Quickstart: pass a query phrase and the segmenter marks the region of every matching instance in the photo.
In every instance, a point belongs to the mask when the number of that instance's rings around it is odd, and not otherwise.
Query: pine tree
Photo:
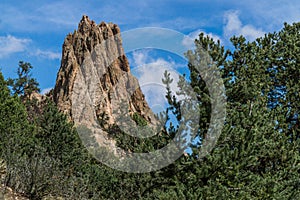
[[[200,159],[198,158],[202,148],[201,143],[194,145],[190,161],[185,163],[181,175],[189,180],[181,180],[187,187],[181,187],[181,193],[191,198],[234,199],[293,199],[299,196],[300,187],[299,182],[300,159],[299,152],[299,86],[300,64],[299,55],[300,24],[286,25],[281,32],[266,35],[253,42],[247,42],[243,36],[231,38],[234,47],[233,51],[225,51],[219,42],[215,43],[212,39],[201,34],[195,42],[196,50],[188,53],[188,58],[204,58],[200,53],[202,49],[208,52],[214,64],[221,70],[226,90],[227,102],[227,115],[222,133],[216,145],[210,155]],[[189,64],[191,85],[198,94],[200,103],[200,113],[202,117],[199,124],[199,137],[204,138],[208,128],[207,124],[210,119],[209,92],[201,74],[196,69],[194,60],[190,60]]]
[[[18,77],[14,79],[10,78],[8,79],[8,83],[11,88],[13,92],[13,94],[22,95],[20,96],[28,97],[34,92],[38,92],[40,91],[39,87],[39,83],[35,80],[37,79],[32,78],[31,71],[33,67],[31,64],[26,62],[21,61],[20,60],[19,65],[17,72]]]

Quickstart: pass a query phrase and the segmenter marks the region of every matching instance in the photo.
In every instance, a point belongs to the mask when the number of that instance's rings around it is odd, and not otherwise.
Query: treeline
[[[196,50],[188,52],[187,57],[199,59],[199,64],[203,56],[203,50],[211,56],[210,62],[219,67],[226,91],[226,110],[227,114],[222,133],[211,153],[204,158],[200,158],[202,142],[207,135],[211,114],[210,94],[206,84],[197,68],[197,62],[191,59],[188,67],[190,71],[190,85],[197,94],[200,114],[199,129],[194,137],[198,141],[192,145],[192,153],[183,156],[167,167],[150,173],[134,174],[117,171],[105,166],[90,155],[83,145],[72,123],[60,112],[50,98],[43,101],[42,105],[30,97],[33,92],[38,91],[38,84],[30,75],[31,64],[19,62],[19,78],[6,80],[0,74],[0,158],[6,162],[6,172],[3,184],[31,199],[42,199],[48,197],[70,199],[297,199],[300,195],[300,122],[299,116],[300,106],[300,22],[290,25],[286,23],[281,31],[267,34],[253,42],[247,42],[243,36],[231,38],[234,50],[227,50],[219,43],[201,34],[195,42]],[[177,127],[167,127],[168,132],[158,137],[143,141],[135,140],[123,133],[115,127],[111,127],[110,132],[120,146],[125,149],[147,151],[162,147],[167,144],[177,130]],[[166,95],[172,111],[179,123],[183,121],[179,113],[180,103],[168,92]],[[135,116],[137,123],[143,123],[139,116]],[[167,73],[165,83],[168,79]]]

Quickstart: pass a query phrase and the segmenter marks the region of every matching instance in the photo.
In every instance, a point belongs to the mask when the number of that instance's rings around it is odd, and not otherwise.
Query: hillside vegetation
[[[202,139],[193,145],[191,154],[184,155],[167,167],[157,171],[139,174],[120,172],[105,166],[90,155],[83,145],[72,123],[57,108],[51,98],[51,93],[41,102],[32,97],[38,90],[38,83],[30,75],[31,64],[19,62],[19,78],[6,80],[0,75],[0,156],[2,164],[1,173],[2,194],[6,193],[3,188],[10,188],[19,195],[33,200],[50,199],[197,199],[299,199],[300,195],[300,72],[300,22],[290,25],[286,23],[280,32],[269,33],[253,42],[247,42],[243,36],[231,38],[233,48],[227,50],[219,43],[201,34],[195,42],[196,50],[187,53],[188,58],[199,58],[200,63],[203,50],[209,53],[213,62],[220,70],[226,90],[227,102],[227,114],[222,133],[216,145],[208,156],[200,159]],[[198,96],[200,112],[199,130],[195,138],[205,139],[211,114],[210,94],[205,83],[197,69],[194,61],[190,60],[188,67],[190,74],[190,84]],[[176,132],[177,127],[168,127],[168,133],[163,133],[153,138],[136,140],[112,126],[107,130],[121,147],[133,151],[148,151],[165,146]],[[170,106],[180,124],[182,120],[179,115],[180,106],[171,93],[166,93]],[[167,87],[170,82],[166,73],[165,82]],[[139,116],[135,116],[137,123],[143,123]]]

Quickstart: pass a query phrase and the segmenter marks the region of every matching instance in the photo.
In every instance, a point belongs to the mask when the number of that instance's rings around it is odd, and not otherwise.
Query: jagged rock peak
[[[81,20],[78,26],[78,32],[80,32],[82,34],[89,33],[90,31],[94,31],[98,29],[99,29],[102,31],[107,30],[109,34],[108,36],[110,36],[115,35],[120,33],[120,29],[116,24],[110,23],[106,23],[102,21],[98,26],[95,22],[96,21],[90,20],[88,16],[84,15]]]
[[[84,57],[84,53],[93,51],[95,46],[100,44],[104,41],[114,39],[118,44],[118,52],[120,56],[124,54],[122,47],[122,41],[120,35],[120,28],[115,24],[102,22],[98,25],[93,21],[88,18],[88,16],[83,16],[78,26],[78,30],[75,30],[73,34],[69,34],[64,41],[63,50],[65,46],[73,46],[74,52],[79,64],[82,64],[82,58]],[[126,69],[129,70],[129,67]]]
[[[68,34],[63,45],[61,65],[57,77],[56,83],[53,94],[53,98],[60,110],[69,115],[73,121],[85,121],[85,124],[92,123],[91,115],[99,118],[103,113],[109,117],[109,124],[115,123],[117,116],[113,114],[121,108],[118,103],[126,101],[128,114],[138,113],[151,124],[155,124],[156,120],[144,97],[137,80],[130,72],[130,67],[122,46],[122,41],[119,27],[115,24],[102,22],[98,25],[86,16],[83,16],[78,26],[78,30],[75,30],[73,34]],[[131,94],[128,99],[128,92]],[[90,101],[90,105],[86,104]]]

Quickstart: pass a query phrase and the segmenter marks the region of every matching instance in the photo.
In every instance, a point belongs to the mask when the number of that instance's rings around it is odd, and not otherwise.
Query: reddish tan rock
[[[53,98],[59,109],[65,113],[74,121],[76,126],[82,126],[87,127],[97,141],[102,146],[107,147],[115,153],[120,152],[116,146],[114,141],[110,139],[108,134],[102,128],[106,128],[113,124],[117,124],[123,131],[130,134],[132,126],[136,126],[135,122],[130,117],[136,112],[148,122],[149,127],[157,127],[158,121],[149,107],[140,88],[138,81],[130,72],[130,67],[122,46],[122,41],[119,27],[115,24],[102,22],[98,25],[86,16],[83,17],[79,24],[78,29],[73,34],[69,34],[65,39],[63,47],[61,66],[57,76],[56,84],[53,93]],[[80,137],[85,137],[85,133],[79,131]],[[101,120],[106,121],[101,126]]]

